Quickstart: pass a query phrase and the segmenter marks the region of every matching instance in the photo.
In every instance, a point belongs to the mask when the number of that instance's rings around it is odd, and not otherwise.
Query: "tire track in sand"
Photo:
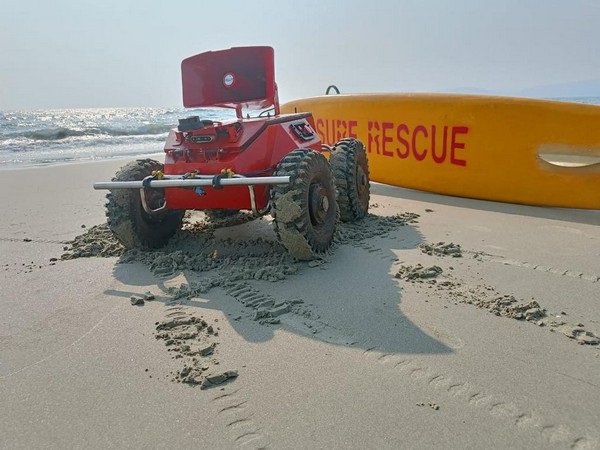
[[[364,348],[363,354],[369,361],[395,373],[400,373],[404,379],[431,390],[434,396],[451,401],[459,400],[475,414],[487,414],[491,418],[503,420],[518,433],[536,433],[543,445],[559,445],[576,449],[595,448],[600,442],[597,437],[590,436],[563,423],[553,423],[545,418],[538,412],[521,407],[518,403],[506,397],[482,389],[470,380],[459,378],[449,375],[444,371],[434,370],[423,364],[416,358],[398,354],[381,352],[376,346],[368,342],[357,342],[356,337],[322,320],[310,303],[301,298],[295,298],[289,310],[278,316],[276,321],[261,321],[262,313],[254,318],[264,325],[284,323],[307,335],[319,333],[319,339],[336,344],[357,346]],[[248,308],[264,307],[271,308],[279,300],[246,281],[229,286],[226,292]],[[360,242],[354,246],[367,252],[371,257],[376,256],[388,260],[389,249],[371,243],[362,246]],[[252,429],[256,426],[246,418],[242,405],[240,410],[233,408],[238,414],[232,424],[247,424],[246,429]],[[254,432],[250,431],[247,437],[254,437]],[[433,408],[439,408],[439,405],[429,404]],[[294,309],[299,305],[302,309]],[[241,438],[247,436],[242,433]]]
[[[389,371],[401,374],[404,379],[431,390],[437,398],[441,398],[438,402],[458,400],[474,412],[486,414],[495,419],[503,419],[514,428],[515,432],[522,433],[536,433],[543,445],[563,445],[567,448],[580,449],[587,449],[596,448],[600,443],[598,437],[590,436],[565,424],[548,421],[539,413],[522,407],[515,402],[497,394],[488,392],[469,380],[458,378],[448,375],[441,371],[432,369],[415,358],[410,358],[403,355],[384,353],[373,347],[368,347],[362,354],[373,363],[380,365]],[[369,346],[368,342],[362,345]]]
[[[268,437],[254,420],[251,406],[248,399],[243,395],[243,387],[229,392],[220,391],[211,398],[211,402],[216,409],[219,417],[224,421],[226,431],[234,445],[242,448],[258,450],[268,448],[270,443]]]
[[[465,253],[472,254],[473,258],[481,261],[485,261],[528,269],[536,271],[544,272],[576,279],[580,279],[594,283],[600,282],[600,275],[596,274],[586,273],[575,270],[561,268],[539,264],[503,257],[498,255],[494,255],[483,252],[473,251],[465,251]]]

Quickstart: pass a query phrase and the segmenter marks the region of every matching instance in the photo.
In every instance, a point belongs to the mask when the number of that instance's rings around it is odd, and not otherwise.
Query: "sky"
[[[123,106],[182,107],[180,61],[194,54],[236,46],[265,45],[274,47],[277,84],[281,101],[324,94],[327,85],[336,84],[343,93],[382,92],[435,92],[457,90],[515,94],[534,87],[588,80],[600,80],[600,0],[194,0],[26,0],[0,0],[0,110]]]

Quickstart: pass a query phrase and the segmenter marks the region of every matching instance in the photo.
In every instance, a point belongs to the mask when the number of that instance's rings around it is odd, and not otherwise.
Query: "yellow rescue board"
[[[330,145],[345,137],[355,137],[362,141],[367,149],[372,181],[449,195],[513,203],[593,209],[600,209],[600,106],[574,103],[504,97],[440,94],[358,94],[354,95],[330,95],[293,101],[282,105],[282,113],[313,112],[316,130],[323,142]]]

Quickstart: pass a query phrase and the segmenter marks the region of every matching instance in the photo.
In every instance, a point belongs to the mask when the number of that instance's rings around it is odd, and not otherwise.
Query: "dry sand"
[[[371,213],[362,223],[339,226],[332,252],[317,261],[297,263],[277,244],[269,217],[253,220],[244,214],[219,223],[208,222],[202,213],[187,214],[184,227],[163,250],[125,252],[109,233],[104,222],[104,193],[92,190],[92,182],[109,179],[124,160],[0,172],[3,213],[0,229],[0,404],[0,448],[434,448],[600,448],[600,211],[540,208],[453,198],[375,184],[372,189]]]

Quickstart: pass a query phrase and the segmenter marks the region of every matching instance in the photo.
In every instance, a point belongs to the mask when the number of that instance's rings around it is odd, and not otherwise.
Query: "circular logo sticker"
[[[226,87],[228,87],[232,86],[234,82],[234,78],[233,74],[229,73],[228,73],[224,75],[223,82]]]

